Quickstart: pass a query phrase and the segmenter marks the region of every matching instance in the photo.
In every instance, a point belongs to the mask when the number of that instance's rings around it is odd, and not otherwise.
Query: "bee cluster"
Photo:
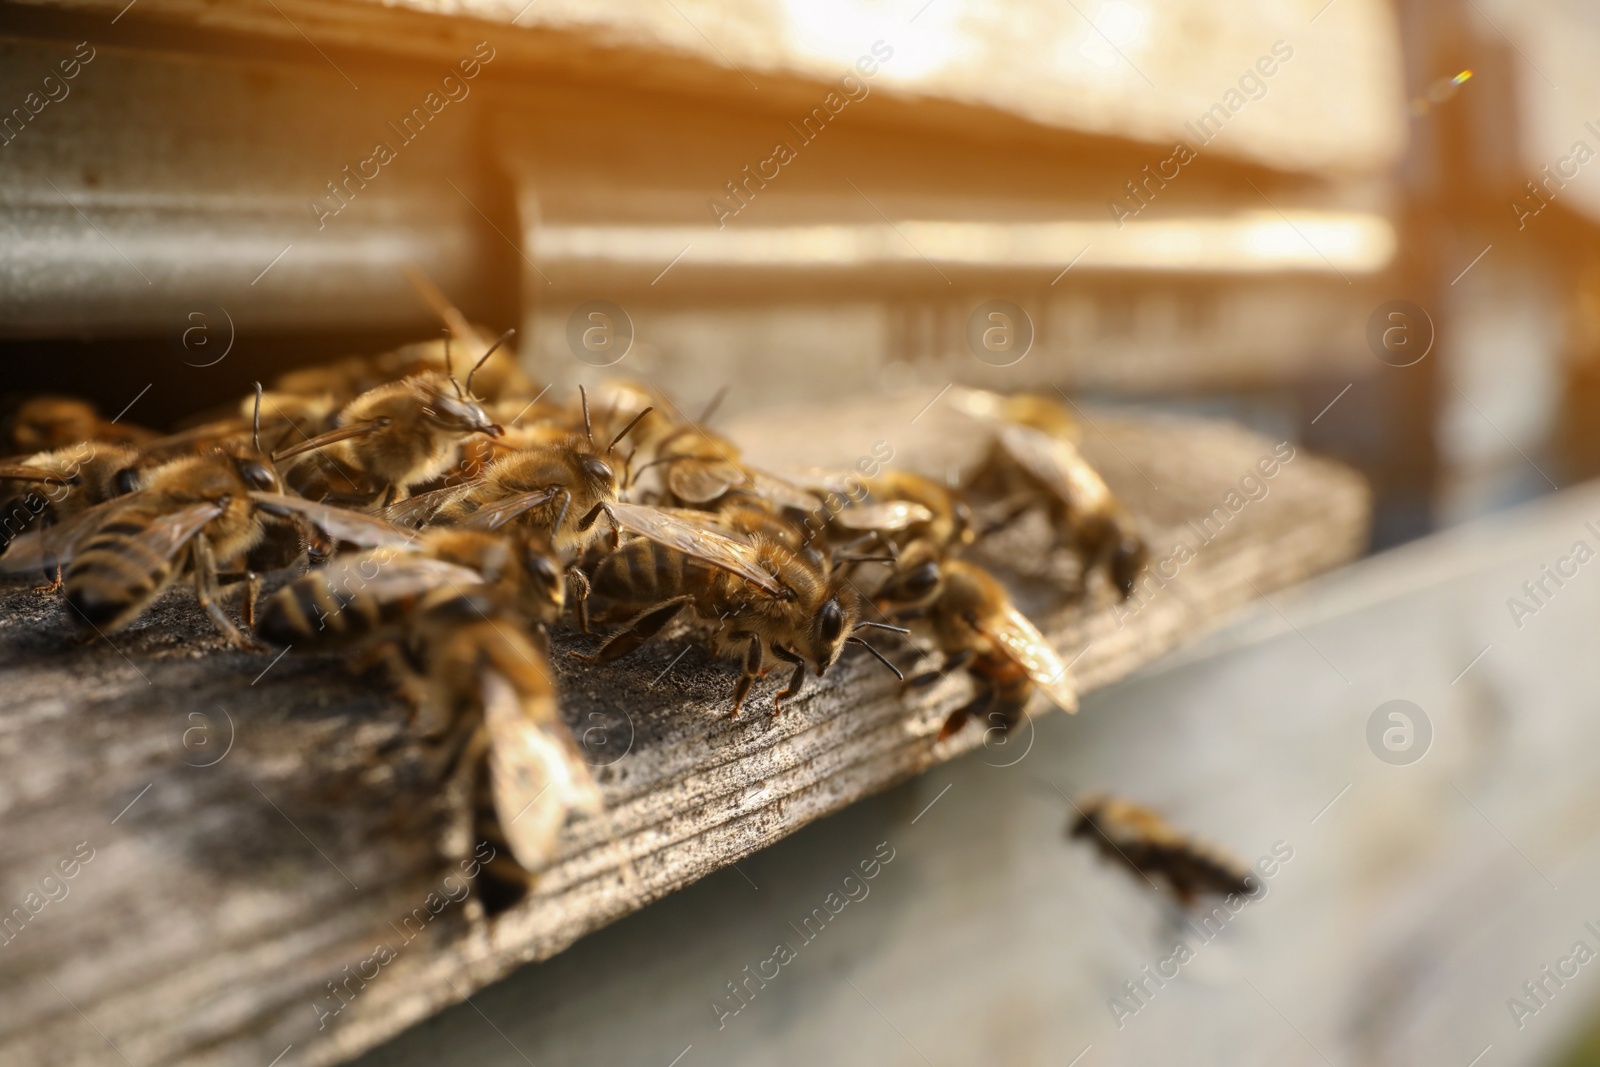
[[[601,813],[600,792],[560,712],[548,659],[553,627],[596,636],[580,659],[604,663],[627,655],[677,621],[738,666],[729,710],[737,717],[756,683],[776,669],[786,682],[772,697],[773,714],[855,645],[913,687],[964,670],[977,694],[943,723],[942,738],[976,718],[988,729],[1008,730],[1021,720],[1036,689],[1070,712],[1077,698],[1068,668],[993,576],[966,556],[970,547],[1027,513],[1043,514],[1057,544],[1127,597],[1147,555],[1137,527],[1075,447],[1077,423],[1062,403],[962,390],[956,402],[992,440],[985,460],[957,487],[904,471],[764,470],[744,460],[739,448],[648,385],[619,379],[558,403],[520,372],[502,337],[491,344],[456,314],[453,338],[288,373],[243,400],[236,414],[167,436],[101,419],[81,400],[41,397],[19,407],[10,425],[11,448],[32,453],[0,462],[1,574],[45,576],[88,636],[112,634],[134,622],[173,583],[187,583],[225,640],[242,649],[342,653],[364,668],[383,666],[408,704],[452,819],[440,850],[455,860],[482,838],[504,843],[497,879],[523,885],[551,860],[568,817]],[[923,659],[930,641],[937,665],[908,677],[890,659]],[[261,574],[287,567],[296,575],[262,599]],[[871,630],[891,632],[889,655],[865,639]],[[460,379],[452,357],[466,351],[472,365]],[[223,605],[238,594],[237,621]]]

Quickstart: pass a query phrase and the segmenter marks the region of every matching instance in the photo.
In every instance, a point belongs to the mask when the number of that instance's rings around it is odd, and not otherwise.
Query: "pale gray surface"
[[[1600,489],[1585,487],[1510,516],[1458,530],[1369,561],[1267,605],[1176,663],[1087,698],[1080,716],[1040,718],[1033,751],[1008,770],[994,753],[977,752],[817,824],[738,865],[711,878],[582,942],[554,961],[528,967],[363,1058],[362,1065],[669,1063],[692,1043],[680,1065],[1066,1064],[1092,1044],[1080,1064],[1455,1064],[1527,1064],[1544,1062],[1600,996],[1593,963],[1518,1031],[1505,1002],[1580,939],[1600,948],[1582,924],[1600,917],[1600,822],[1596,816],[1593,634],[1600,611],[1600,565],[1590,563],[1518,631],[1505,601],[1579,539],[1600,543],[1582,524],[1600,516]],[[1141,798],[1253,861],[1282,838],[1296,853],[1253,904],[1118,1032],[1106,1005],[1119,984],[1171,951],[1173,921],[1146,890],[1061,837],[1069,808],[1050,782],[1065,790],[1102,785]],[[898,858],[721,1033],[710,1005],[742,968],[767,956],[854,865],[887,839]],[[1394,697],[1417,702],[1436,730],[1431,752],[1412,766],[1386,766],[1369,751],[1363,732],[1372,710]]]

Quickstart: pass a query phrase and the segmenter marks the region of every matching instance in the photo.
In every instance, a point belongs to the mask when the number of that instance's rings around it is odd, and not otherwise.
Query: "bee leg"
[[[612,537],[611,550],[616,551],[620,546],[621,532],[615,521],[605,509],[605,503],[597,504],[578,520],[577,531],[584,532],[591,528],[601,515],[605,514],[610,521],[612,529]]]
[[[972,701],[951,713],[945,721],[938,736],[938,740],[944,740],[961,729],[972,715],[984,716],[995,699],[995,689],[986,685]]]
[[[744,670],[736,686],[731,717],[737,718],[743,702],[754,682],[760,675],[760,670],[763,658],[763,645],[759,634],[743,630],[734,630],[728,636],[729,641],[744,639],[749,641],[744,663]]]
[[[773,655],[779,659],[795,665],[787,687],[774,696],[774,717],[778,714],[783,702],[792,698],[800,692],[805,677],[805,662],[800,656],[777,644],[773,644],[771,648]]]
[[[60,591],[62,587],[62,567],[58,562],[53,571],[53,579],[45,584],[35,587],[34,592],[55,593]],[[49,576],[52,572],[48,570],[44,573]]]
[[[444,776],[437,799],[446,817],[446,825],[438,844],[439,855],[454,864],[469,859],[473,853],[476,827],[479,789],[486,776],[486,764],[490,741],[486,727],[480,722],[476,727],[458,732],[466,734],[464,738],[453,739],[451,758],[443,768]]]
[[[580,632],[584,634],[591,634],[588,609],[588,598],[591,588],[591,582],[578,564],[574,563],[567,568],[566,576],[570,592],[576,607]]]
[[[980,531],[980,536],[986,537],[1004,529],[1018,520],[1034,507],[1034,501],[1026,494],[1004,503],[1002,512]]]
[[[937,669],[921,673],[908,678],[901,685],[902,692],[913,687],[923,687],[933,684],[949,673],[963,668],[974,658],[974,652],[970,649],[964,649],[957,652],[946,654],[941,664]]]
[[[236,648],[253,651],[265,651],[267,646],[243,633],[228,617],[217,598],[217,577],[216,564],[209,540],[202,531],[195,536],[192,563],[195,574],[195,590],[198,601],[221,633]]]
[[[262,579],[260,575],[250,570],[244,581],[244,594],[241,603],[241,618],[246,628],[253,629],[255,624],[255,611],[262,585]]]
[[[602,663],[612,661],[635,650],[661,630],[691,599],[688,595],[676,597],[647,609],[635,616],[620,630],[608,637],[592,655],[572,654],[587,662]]]

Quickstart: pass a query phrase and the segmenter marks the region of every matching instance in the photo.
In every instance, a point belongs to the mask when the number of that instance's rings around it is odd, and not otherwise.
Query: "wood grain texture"
[[[0,917],[24,909],[0,946],[0,1061],[36,1064],[115,1062],[114,1048],[133,1064],[229,1064],[334,1063],[350,1057],[527,961],[551,956],[581,936],[876,790],[985,743],[977,724],[939,744],[938,725],[969,689],[959,676],[904,701],[882,668],[851,656],[774,718],[766,714],[775,679],[757,689],[744,719],[725,715],[734,673],[671,635],[609,670],[579,669],[562,653],[583,639],[559,639],[556,656],[564,713],[599,770],[610,818],[574,824],[535,895],[484,931],[470,928],[432,843],[442,824],[398,706],[373,679],[353,676],[336,660],[289,652],[280,659],[223,650],[186,592],[171,592],[141,624],[107,642],[77,645],[62,602],[22,585],[0,594]],[[1084,448],[1144,522],[1159,560],[1181,543],[1195,550],[1172,579],[1129,612],[1096,583],[1085,601],[1064,601],[1035,564],[1012,572],[1021,602],[1033,609],[1088,689],[1106,685],[1212,625],[1236,606],[1348,559],[1364,544],[1368,494],[1355,474],[1300,452],[1206,542],[1186,523],[1213,512],[1276,443],[1225,424],[1097,416]],[[893,438],[897,462],[939,471],[969,455],[976,433],[940,407],[916,417],[923,399],[788,416],[733,430],[765,461],[850,461],[860,437]],[[1007,560],[1043,560],[1024,528],[996,549]],[[83,841],[94,854],[70,879],[41,884]],[[364,969],[368,980],[350,979],[342,1010],[328,986]],[[366,965],[381,944],[392,961]],[[990,761],[1016,757],[991,743]]]

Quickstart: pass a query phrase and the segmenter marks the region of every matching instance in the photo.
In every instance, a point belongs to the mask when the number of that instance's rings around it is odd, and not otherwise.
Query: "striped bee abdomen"
[[[261,637],[277,645],[299,644],[303,647],[334,647],[366,637],[376,630],[405,617],[415,598],[384,599],[363,593],[355,579],[340,582],[340,572],[318,569],[299,578],[280,589],[265,602],[257,621],[256,630]]]
[[[135,539],[161,518],[158,514],[124,514],[95,532],[75,554],[63,577],[67,601],[86,622],[97,629],[116,629],[135,618],[171,582],[176,558],[165,558],[147,544]]]

